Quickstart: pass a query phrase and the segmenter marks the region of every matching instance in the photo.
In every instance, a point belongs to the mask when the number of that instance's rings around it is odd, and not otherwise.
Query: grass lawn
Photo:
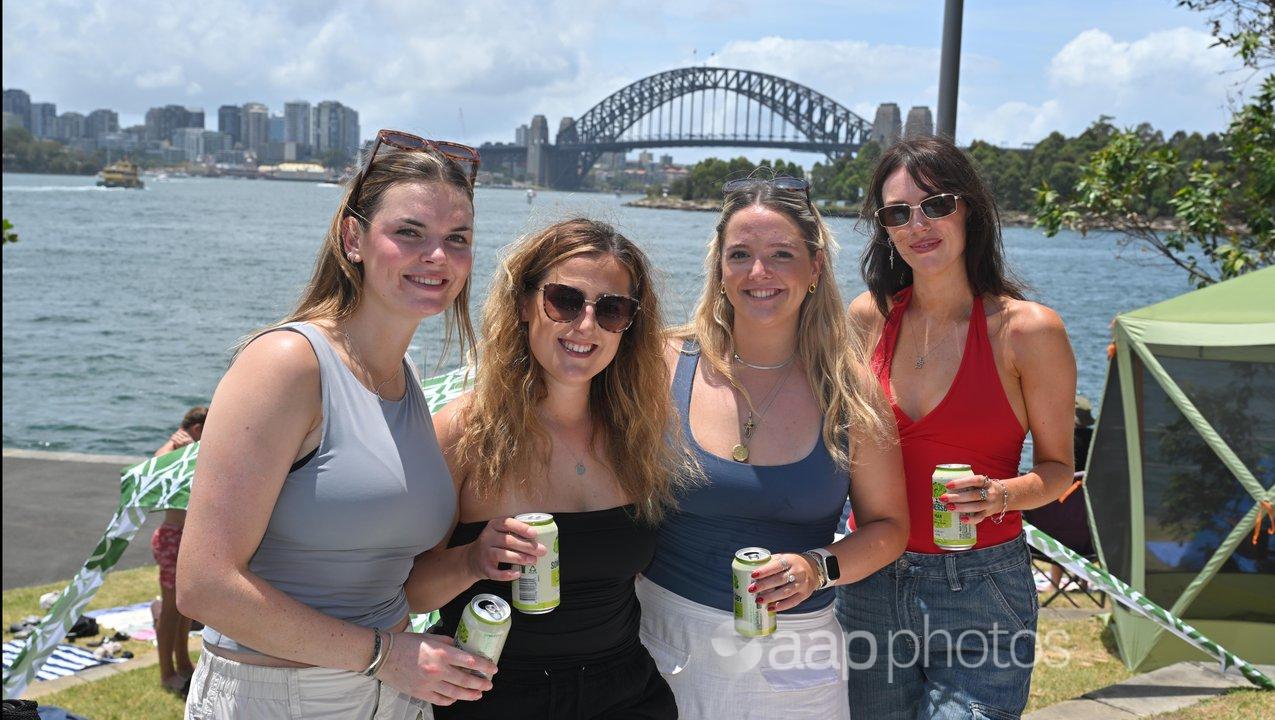
[[[1154,715],[1151,720],[1275,720],[1275,692],[1262,690],[1255,688],[1237,688],[1222,695],[1176,712]]]
[[[1042,618],[1038,624],[1036,666],[1033,672],[1031,689],[1026,713],[1129,679],[1132,675],[1117,655],[1112,632],[1101,617],[1088,617],[1071,620],[1052,620]]]

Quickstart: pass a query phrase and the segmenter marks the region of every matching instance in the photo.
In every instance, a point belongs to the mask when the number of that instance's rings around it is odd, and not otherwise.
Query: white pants
[[[698,604],[639,576],[636,587],[642,610],[641,639],[674,692],[682,720],[814,718],[821,720],[849,720],[844,637],[832,606],[814,612],[778,615],[777,631],[769,637],[749,639],[739,636],[734,629],[732,613]]]
[[[282,668],[258,666],[226,659],[205,651],[201,655],[192,680],[185,711],[186,720],[416,720],[421,717],[432,720],[433,714],[428,704],[382,684],[379,680],[348,671],[325,668]]]

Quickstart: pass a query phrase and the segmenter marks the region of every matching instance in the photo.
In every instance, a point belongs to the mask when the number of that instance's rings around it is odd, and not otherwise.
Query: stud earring
[[[356,263],[356,264],[360,262],[360,258],[358,254],[352,251],[346,253],[346,255],[348,260],[352,263]]]

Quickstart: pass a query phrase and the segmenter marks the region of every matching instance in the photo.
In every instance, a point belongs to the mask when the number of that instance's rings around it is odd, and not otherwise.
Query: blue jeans
[[[990,718],[994,720],[1018,719],[1027,703],[1034,658],[1038,600],[1023,537],[1000,545],[957,553],[934,555],[906,552],[897,561],[859,582],[837,587],[836,614],[847,636],[850,710],[854,719],[895,720]]]

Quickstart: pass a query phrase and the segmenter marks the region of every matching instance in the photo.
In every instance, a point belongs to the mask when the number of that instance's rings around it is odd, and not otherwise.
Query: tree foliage
[[[685,176],[674,181],[670,187],[670,195],[688,200],[697,199],[718,199],[722,197],[722,185],[729,180],[752,176],[762,177],[768,179],[781,176],[805,177],[804,169],[800,165],[779,159],[773,161],[763,160],[759,163],[754,163],[743,156],[727,161],[716,158],[709,158],[695,164]]]
[[[1255,69],[1262,69],[1275,63],[1275,3],[1270,0],[1179,0],[1176,5],[1207,14],[1216,45],[1231,49],[1246,66]]]
[[[35,139],[25,128],[16,127],[3,130],[3,170],[10,172],[30,172],[77,175],[90,175],[99,171],[105,164],[102,152],[86,154],[70,148],[56,141]]]
[[[3,245],[5,245],[18,242],[18,236],[16,232],[14,232],[12,223],[7,218],[3,218]]]

